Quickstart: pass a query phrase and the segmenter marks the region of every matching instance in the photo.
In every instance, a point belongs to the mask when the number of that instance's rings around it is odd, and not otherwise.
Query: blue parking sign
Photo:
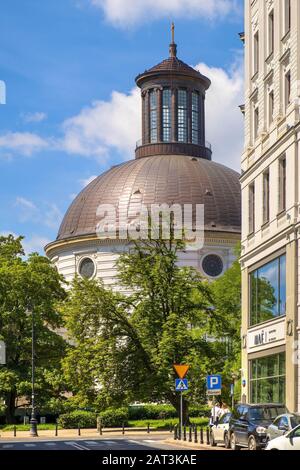
[[[211,376],[207,376],[207,390],[210,391],[220,391],[222,387],[222,380],[221,375],[209,375]]]

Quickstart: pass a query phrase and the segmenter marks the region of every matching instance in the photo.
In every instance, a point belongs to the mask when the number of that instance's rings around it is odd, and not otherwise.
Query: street
[[[175,441],[172,445],[164,443],[166,436],[164,435],[157,435],[147,439],[145,436],[134,436],[134,438],[113,437],[109,438],[93,439],[57,439],[41,440],[37,439],[29,440],[9,440],[0,442],[0,450],[8,450],[12,451],[21,450],[74,450],[82,450],[87,451],[92,450],[96,451],[141,450],[189,450]]]

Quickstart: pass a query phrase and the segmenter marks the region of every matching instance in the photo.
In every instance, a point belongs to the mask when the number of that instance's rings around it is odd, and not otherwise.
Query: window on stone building
[[[183,89],[179,89],[178,92],[178,141],[181,142],[187,142],[187,91]]]
[[[291,27],[291,0],[284,0],[284,35],[285,35],[290,31]]]
[[[170,142],[171,140],[171,102],[172,100],[171,89],[167,88],[163,90],[162,116],[163,124],[163,141],[166,142]]]
[[[264,265],[250,273],[250,326],[252,326],[286,314],[286,256],[284,255]]]
[[[285,403],[285,353],[279,353],[281,354],[272,355],[250,361],[250,403]],[[279,414],[284,411],[280,409]]]
[[[279,160],[279,212],[285,211],[286,209],[286,158],[284,157]]]
[[[152,143],[156,143],[157,141],[157,94],[155,90],[151,90],[150,93],[150,142]]]
[[[258,136],[259,126],[259,110],[258,105],[254,105],[253,118],[253,134],[254,140],[256,140]]]
[[[255,184],[254,182],[249,185],[249,201],[248,199],[249,207],[249,234],[250,234],[254,233],[255,227]]]
[[[270,55],[273,53],[274,49],[274,10],[273,10],[269,13],[268,22],[268,54]]]
[[[270,210],[270,174],[269,169],[264,172],[263,177],[263,221],[264,225],[265,223],[269,222]]]
[[[268,97],[269,103],[268,107],[269,115],[269,125],[272,124],[272,123],[274,119],[274,90],[271,90],[269,93],[269,99]]]
[[[253,66],[254,68],[253,73],[256,74],[259,70],[259,31],[257,31],[254,36],[254,56],[253,54],[254,59]]]
[[[289,70],[285,75],[285,107],[287,108],[289,105],[291,101],[291,73]]]

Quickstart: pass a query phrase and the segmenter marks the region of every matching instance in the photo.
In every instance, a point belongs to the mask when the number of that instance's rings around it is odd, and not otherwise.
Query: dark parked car
[[[285,405],[281,404],[239,404],[234,408],[229,425],[229,430],[231,449],[234,450],[238,450],[242,447],[246,447],[250,450],[258,450],[264,448],[267,443],[267,429],[277,416],[281,415],[287,412]]]

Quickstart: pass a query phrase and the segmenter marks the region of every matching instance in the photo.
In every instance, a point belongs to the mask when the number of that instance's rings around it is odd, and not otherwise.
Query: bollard
[[[16,436],[16,427],[15,425],[13,429],[14,435],[15,438]]]
[[[177,440],[178,439],[177,426],[176,424],[174,427],[174,440]]]
[[[103,433],[102,428],[102,424],[100,422],[99,432],[101,436]]]
[[[189,442],[192,442],[192,428],[190,425],[189,430]]]
[[[198,439],[197,426],[195,426],[194,431],[194,442],[197,443],[198,443]]]
[[[178,430],[178,440],[181,440],[182,438],[181,425],[179,425]]]
[[[150,423],[148,423],[147,426],[147,432],[149,435],[150,431]]]
[[[122,433],[124,436],[125,432],[125,426],[123,422],[122,429]]]
[[[57,438],[58,434],[58,426],[56,423],[55,430],[55,435]]]
[[[210,443],[210,441],[209,428],[206,428],[206,442],[208,446]]]
[[[184,431],[183,439],[184,441],[188,440],[186,438],[186,425],[184,425],[184,428],[183,433]]]
[[[78,429],[78,436],[81,436],[81,430],[79,426]]]
[[[201,426],[200,433],[200,443],[203,444],[204,442],[203,433],[203,429]]]

